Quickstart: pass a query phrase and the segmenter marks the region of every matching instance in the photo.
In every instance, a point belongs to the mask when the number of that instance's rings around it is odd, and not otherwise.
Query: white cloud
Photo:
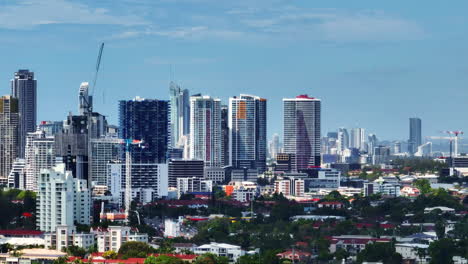
[[[53,24],[103,24],[128,26],[143,25],[148,23],[146,21],[134,15],[111,15],[108,9],[100,8],[92,8],[86,5],[65,0],[34,0],[32,1],[20,1],[10,5],[0,6],[0,28],[16,29],[31,28],[35,26]]]
[[[195,26],[191,27],[181,27],[173,29],[169,29],[165,30],[160,29],[156,30],[152,29],[148,29],[140,31],[125,31],[114,35],[109,38],[112,39],[122,39],[138,37],[147,36],[158,36],[176,39],[188,39],[195,40],[207,38],[229,39],[233,39],[241,37],[245,33],[240,31],[225,30],[219,29],[212,29],[208,27],[204,26]]]
[[[424,30],[417,24],[412,21],[396,17],[389,16],[380,12],[347,12],[334,9],[302,10],[289,8],[288,12],[282,12],[277,10],[267,15],[263,12],[250,16],[241,20],[242,24],[251,29],[261,33],[280,34],[296,34],[297,37],[306,37],[319,40],[338,41],[369,41],[418,39],[424,35]]]

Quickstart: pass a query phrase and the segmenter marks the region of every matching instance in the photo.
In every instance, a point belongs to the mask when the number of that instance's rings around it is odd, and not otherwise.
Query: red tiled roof
[[[0,230],[0,235],[9,235],[13,236],[17,235],[18,236],[22,235],[39,236],[43,234],[43,232],[35,230]]]
[[[90,259],[89,262],[92,263],[114,263],[121,264],[119,263],[126,264],[143,264],[145,260],[145,258],[129,258],[127,259]],[[163,255],[174,257],[183,260],[188,260],[192,261],[198,257],[198,255],[190,254],[149,254],[148,256],[152,255],[156,257]],[[77,257],[69,257],[68,262],[72,262],[77,259],[81,259]],[[103,253],[92,253],[92,256],[102,256]],[[88,259],[83,262],[88,263]]]

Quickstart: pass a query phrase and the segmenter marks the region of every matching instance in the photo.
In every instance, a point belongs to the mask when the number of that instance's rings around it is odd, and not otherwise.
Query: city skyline
[[[456,122],[463,119],[463,103],[468,94],[464,88],[468,82],[464,63],[467,38],[462,32],[467,22],[462,11],[467,3],[455,0],[452,5],[428,8],[422,15],[417,3],[405,3],[405,9],[394,3],[375,3],[371,1],[338,4],[332,1],[323,4],[300,2],[293,4],[277,1],[274,9],[266,1],[230,3],[221,1],[203,1],[207,10],[196,8],[196,1],[184,1],[186,8],[177,13],[171,1],[157,2],[141,1],[137,4],[121,3],[111,6],[107,1],[97,4],[89,1],[73,2],[62,0],[47,0],[40,3],[9,2],[1,5],[0,21],[5,21],[0,28],[2,36],[0,56],[9,63],[0,65],[0,93],[7,94],[11,73],[21,68],[28,68],[36,73],[38,81],[38,120],[62,120],[68,111],[76,112],[75,99],[70,97],[82,81],[92,81],[94,64],[100,41],[106,42],[95,98],[96,111],[108,114],[111,124],[117,124],[117,112],[116,101],[130,99],[137,95],[147,98],[168,99],[167,86],[172,79],[186,89],[219,98],[226,103],[229,96],[242,93],[253,94],[269,99],[268,124],[268,135],[282,132],[282,123],[273,122],[275,116],[281,115],[281,99],[306,93],[324,100],[322,134],[340,127],[362,127],[382,138],[391,139],[407,139],[407,117],[417,116],[424,120],[424,135],[436,135],[443,130],[468,130],[468,126]],[[454,118],[446,118],[442,109],[450,109]],[[425,102],[433,102],[437,97],[437,107],[428,107]],[[299,32],[293,32],[297,25],[302,25]],[[45,104],[48,99],[57,104]],[[62,9],[68,12],[54,12]]]

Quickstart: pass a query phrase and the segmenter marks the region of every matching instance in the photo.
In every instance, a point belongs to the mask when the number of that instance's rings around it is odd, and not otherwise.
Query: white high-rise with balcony
[[[221,113],[221,103],[220,99],[198,95],[190,97],[190,159],[203,160],[206,167],[218,167],[222,166],[222,148]]]
[[[89,189],[88,189],[86,180],[73,178],[72,173],[65,170],[65,164],[61,163],[52,168],[41,171],[38,181],[37,203],[36,207],[37,211],[37,226],[39,230],[46,232],[52,232],[56,230],[57,226],[64,225],[71,226],[76,222],[82,224],[90,224],[90,214],[91,198]]]
[[[54,137],[47,136],[45,131],[38,130],[38,131],[31,133],[27,133],[26,144],[25,158],[26,190],[37,191],[37,183],[41,170],[46,169],[52,168],[55,164],[55,144]]]

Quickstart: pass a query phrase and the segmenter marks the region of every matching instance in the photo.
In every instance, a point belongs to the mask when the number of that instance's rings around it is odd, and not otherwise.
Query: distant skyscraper
[[[11,95],[18,99],[19,124],[18,147],[18,156],[24,159],[25,153],[26,136],[28,132],[36,132],[37,106],[37,82],[34,78],[34,73],[27,70],[19,70],[11,81]]]
[[[369,134],[368,139],[368,152],[370,155],[374,154],[374,148],[378,146],[378,140],[375,134]]]
[[[222,107],[221,105],[221,120],[222,140],[222,151],[223,149],[221,160],[222,158],[222,165],[224,166],[228,166],[230,161],[229,146],[229,120],[228,115],[229,111],[227,106],[223,105]]]
[[[123,139],[142,140],[144,147],[132,146],[131,149],[132,161],[135,163],[165,163],[168,155],[169,133],[169,101],[153,99],[144,99],[137,96],[134,100],[122,101],[119,102],[119,137]]]
[[[346,128],[340,128],[338,132],[337,148],[339,153],[342,153],[344,150],[349,148],[349,134]]]
[[[170,83],[170,113],[171,135],[171,147],[183,147],[179,145],[181,137],[189,134],[190,130],[190,113],[189,92],[187,89],[183,89],[179,86],[173,82]]]
[[[413,154],[417,152],[417,148],[422,144],[422,138],[421,119],[419,118],[410,118],[409,120],[409,124],[410,128],[409,131],[408,150],[410,154]]]
[[[230,155],[231,165],[235,168],[247,168],[256,169],[260,172],[265,171],[266,167],[266,108],[267,100],[256,96],[240,94],[240,97],[233,97],[229,98],[229,114],[230,144]]]
[[[280,152],[280,147],[279,136],[276,132],[275,134],[273,134],[269,149],[270,155],[271,158],[276,159],[276,155]]]
[[[206,96],[199,95],[190,97],[190,159],[203,160],[206,167],[218,167],[222,166],[222,156],[223,150],[221,124],[221,100]]]
[[[0,100],[0,184],[7,184],[9,175],[14,161],[18,156],[18,141],[19,122],[18,103],[18,99],[14,98],[10,96],[3,96]]]
[[[46,132],[39,130],[33,133],[28,133],[26,143],[26,149],[25,158],[26,164],[25,166],[26,182],[25,184],[26,190],[37,191],[37,182],[42,169],[51,169],[55,164],[55,142],[54,137],[46,136]]]
[[[293,170],[297,171],[305,169],[311,166],[320,166],[321,162],[320,150],[321,148],[321,100],[304,95],[300,95],[295,98],[289,99],[283,99],[284,109],[284,117],[283,115],[284,129],[283,136],[284,152],[293,156]]]
[[[351,131],[351,137],[350,146],[351,148],[355,148],[359,150],[364,150],[365,148],[365,130],[362,128],[353,128]]]

